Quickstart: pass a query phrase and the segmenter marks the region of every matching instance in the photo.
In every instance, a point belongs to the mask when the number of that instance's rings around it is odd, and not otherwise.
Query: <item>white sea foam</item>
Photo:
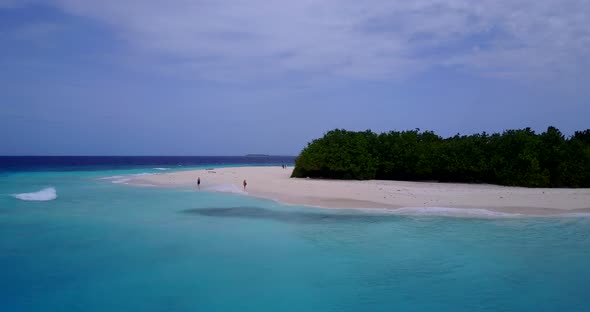
[[[439,207],[402,207],[404,208],[391,209],[385,210],[390,213],[403,215],[444,216],[467,217],[477,217],[500,218],[506,218],[523,217],[527,216],[526,214],[502,212],[479,208],[461,208]],[[583,218],[590,217],[590,213],[582,212],[565,212],[549,215],[540,215],[537,217],[560,217]]]
[[[564,213],[555,215],[555,216],[562,217],[583,218],[585,218],[590,217],[590,213],[578,212],[574,212],[576,213]]]
[[[30,201],[48,201],[56,199],[57,197],[56,189],[52,187],[49,187],[36,192],[27,193],[13,194],[14,197],[21,200]]]
[[[218,184],[220,185],[216,185],[209,187],[206,188],[207,191],[219,192],[228,193],[243,194],[247,194],[247,192],[246,192],[240,188],[232,184]]]
[[[424,215],[447,216],[477,217],[517,217],[523,215],[516,213],[511,213],[501,212],[478,208],[461,208],[439,207],[402,207],[404,208],[391,209],[387,211],[395,214],[410,215]]]
[[[153,187],[154,187],[158,186],[157,185],[145,183],[135,183],[132,185],[137,186]]]
[[[153,168],[153,169],[162,171],[169,170],[170,170],[170,168],[166,168],[156,167],[158,168]]]
[[[129,176],[115,175],[117,176],[111,176],[99,178],[99,180],[106,180],[110,181],[114,183],[117,183],[114,181],[118,181],[126,179],[130,179]]]
[[[127,182],[132,179],[134,178],[130,176],[122,176],[117,178],[111,179],[111,182],[117,184],[122,184]]]
[[[97,179],[101,180],[111,180],[121,178],[125,176],[118,175],[116,176],[111,176],[99,178]]]
[[[153,173],[138,173],[140,174],[124,175],[119,175],[100,178],[98,179],[103,180],[107,180],[113,182],[111,183],[120,184],[125,184],[131,180],[138,177],[149,175],[153,175]]]

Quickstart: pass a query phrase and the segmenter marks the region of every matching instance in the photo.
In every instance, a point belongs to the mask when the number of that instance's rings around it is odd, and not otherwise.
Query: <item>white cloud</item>
[[[202,77],[213,79],[234,76],[244,79],[260,76],[272,77],[286,73],[372,79],[404,77],[437,66],[454,66],[485,75],[509,76],[527,79],[558,74],[575,74],[589,67],[586,57],[590,52],[590,2],[585,0],[557,0],[471,1],[467,0],[365,1],[352,0],[244,1],[205,0],[201,1],[172,1],[106,0],[98,1],[56,0],[55,4],[69,13],[91,18],[111,25],[117,34],[141,50],[172,60]]]

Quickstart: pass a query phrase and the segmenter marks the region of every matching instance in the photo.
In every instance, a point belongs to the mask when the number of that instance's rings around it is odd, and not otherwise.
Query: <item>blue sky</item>
[[[312,0],[292,1],[153,1],[0,0],[0,155],[239,155],[249,153],[296,154],[311,140],[334,128],[381,131],[415,129],[432,130],[444,136],[529,127],[541,132],[552,124],[567,134],[590,127],[590,57],[590,1],[485,1],[392,1]]]

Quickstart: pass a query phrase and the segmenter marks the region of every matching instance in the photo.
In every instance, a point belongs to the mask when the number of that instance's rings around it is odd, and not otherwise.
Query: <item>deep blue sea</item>
[[[461,218],[438,216],[404,216],[372,212],[287,206],[271,201],[234,194],[199,192],[192,190],[133,186],[115,182],[110,177],[225,166],[293,164],[293,157],[11,157],[0,157],[0,311],[146,311],[528,311],[590,311],[590,217],[512,218]]]

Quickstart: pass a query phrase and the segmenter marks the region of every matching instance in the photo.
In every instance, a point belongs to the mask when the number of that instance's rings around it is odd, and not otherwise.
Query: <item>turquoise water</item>
[[[286,206],[270,201],[237,195],[130,186],[99,179],[106,176],[138,173],[142,170],[81,172],[34,172],[3,174],[0,179],[0,311],[590,311],[588,292],[590,281],[590,218],[458,218],[427,216],[404,216]],[[56,188],[57,199],[45,201],[28,201],[16,199],[10,194],[35,192],[48,187]]]

